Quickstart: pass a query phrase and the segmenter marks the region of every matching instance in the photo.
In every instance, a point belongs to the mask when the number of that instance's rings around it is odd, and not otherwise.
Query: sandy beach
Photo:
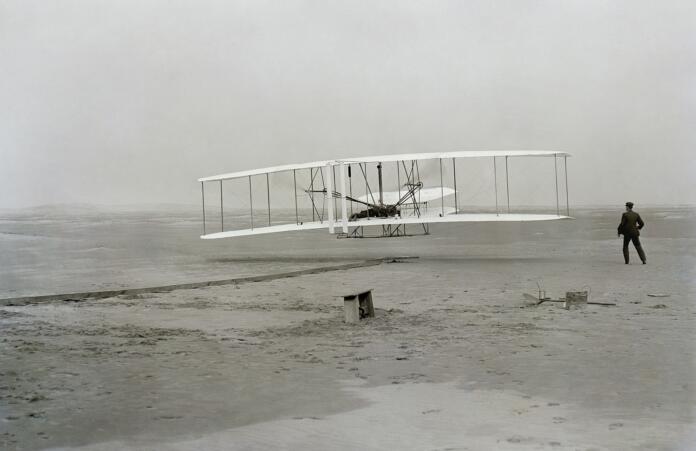
[[[696,0],[315,1],[183,0],[0,0],[0,451],[696,451]],[[344,298],[368,292],[374,304],[365,316]],[[630,242],[631,261],[624,263],[623,241]]]
[[[668,217],[653,216],[644,241],[650,264],[622,264],[618,240],[579,235],[578,221],[569,224],[570,235],[513,240],[500,246],[437,230],[430,237],[391,239],[387,249],[376,249],[382,240],[362,240],[353,254],[417,255],[421,257],[370,267],[243,284],[88,300],[0,306],[0,444],[4,449],[123,450],[331,449],[526,450],[696,450],[695,401],[695,238],[672,233]],[[377,316],[352,326],[343,322],[342,294],[372,287]],[[613,306],[588,305],[567,310],[556,304],[532,305],[522,293],[536,294],[538,282],[552,298],[562,297],[566,291],[590,289],[590,301],[617,303]],[[316,254],[321,256],[333,242],[320,242]],[[453,243],[459,247],[440,257],[436,254]],[[602,221],[615,215],[597,214]]]

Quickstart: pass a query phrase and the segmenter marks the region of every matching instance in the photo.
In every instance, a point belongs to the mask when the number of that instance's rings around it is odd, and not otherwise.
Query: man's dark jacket
[[[622,216],[620,225],[618,227],[618,233],[628,237],[634,237],[640,236],[639,230],[643,228],[644,223],[639,214],[631,210],[623,213]]]

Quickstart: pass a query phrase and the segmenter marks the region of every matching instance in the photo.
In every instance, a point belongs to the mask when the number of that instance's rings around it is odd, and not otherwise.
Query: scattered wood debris
[[[574,293],[587,293],[585,292],[568,292],[564,298],[553,299],[549,297],[539,298],[527,293],[523,293],[523,297],[529,301],[533,301],[535,306],[539,305],[546,302],[563,303],[565,308],[568,309],[572,305],[588,304],[592,305],[611,306],[615,306],[618,304],[611,302],[603,302],[587,301],[587,295],[583,296]]]

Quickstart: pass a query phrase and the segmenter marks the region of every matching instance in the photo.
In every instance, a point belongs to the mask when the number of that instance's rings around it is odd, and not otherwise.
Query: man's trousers
[[[641,260],[644,264],[646,261],[646,256],[644,251],[641,245],[640,240],[638,236],[630,236],[624,235],[623,244],[623,254],[626,265],[629,263],[629,242],[632,241]]]

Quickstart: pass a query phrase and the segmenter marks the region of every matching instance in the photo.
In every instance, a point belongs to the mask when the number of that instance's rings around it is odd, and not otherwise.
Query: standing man
[[[632,241],[643,264],[646,264],[646,257],[641,245],[639,238],[640,234],[639,230],[643,228],[644,223],[639,214],[633,211],[633,203],[628,201],[625,205],[627,210],[622,215],[620,224],[618,227],[618,235],[624,234],[623,243],[623,252],[625,264],[629,264],[629,251],[628,246],[630,241]]]

